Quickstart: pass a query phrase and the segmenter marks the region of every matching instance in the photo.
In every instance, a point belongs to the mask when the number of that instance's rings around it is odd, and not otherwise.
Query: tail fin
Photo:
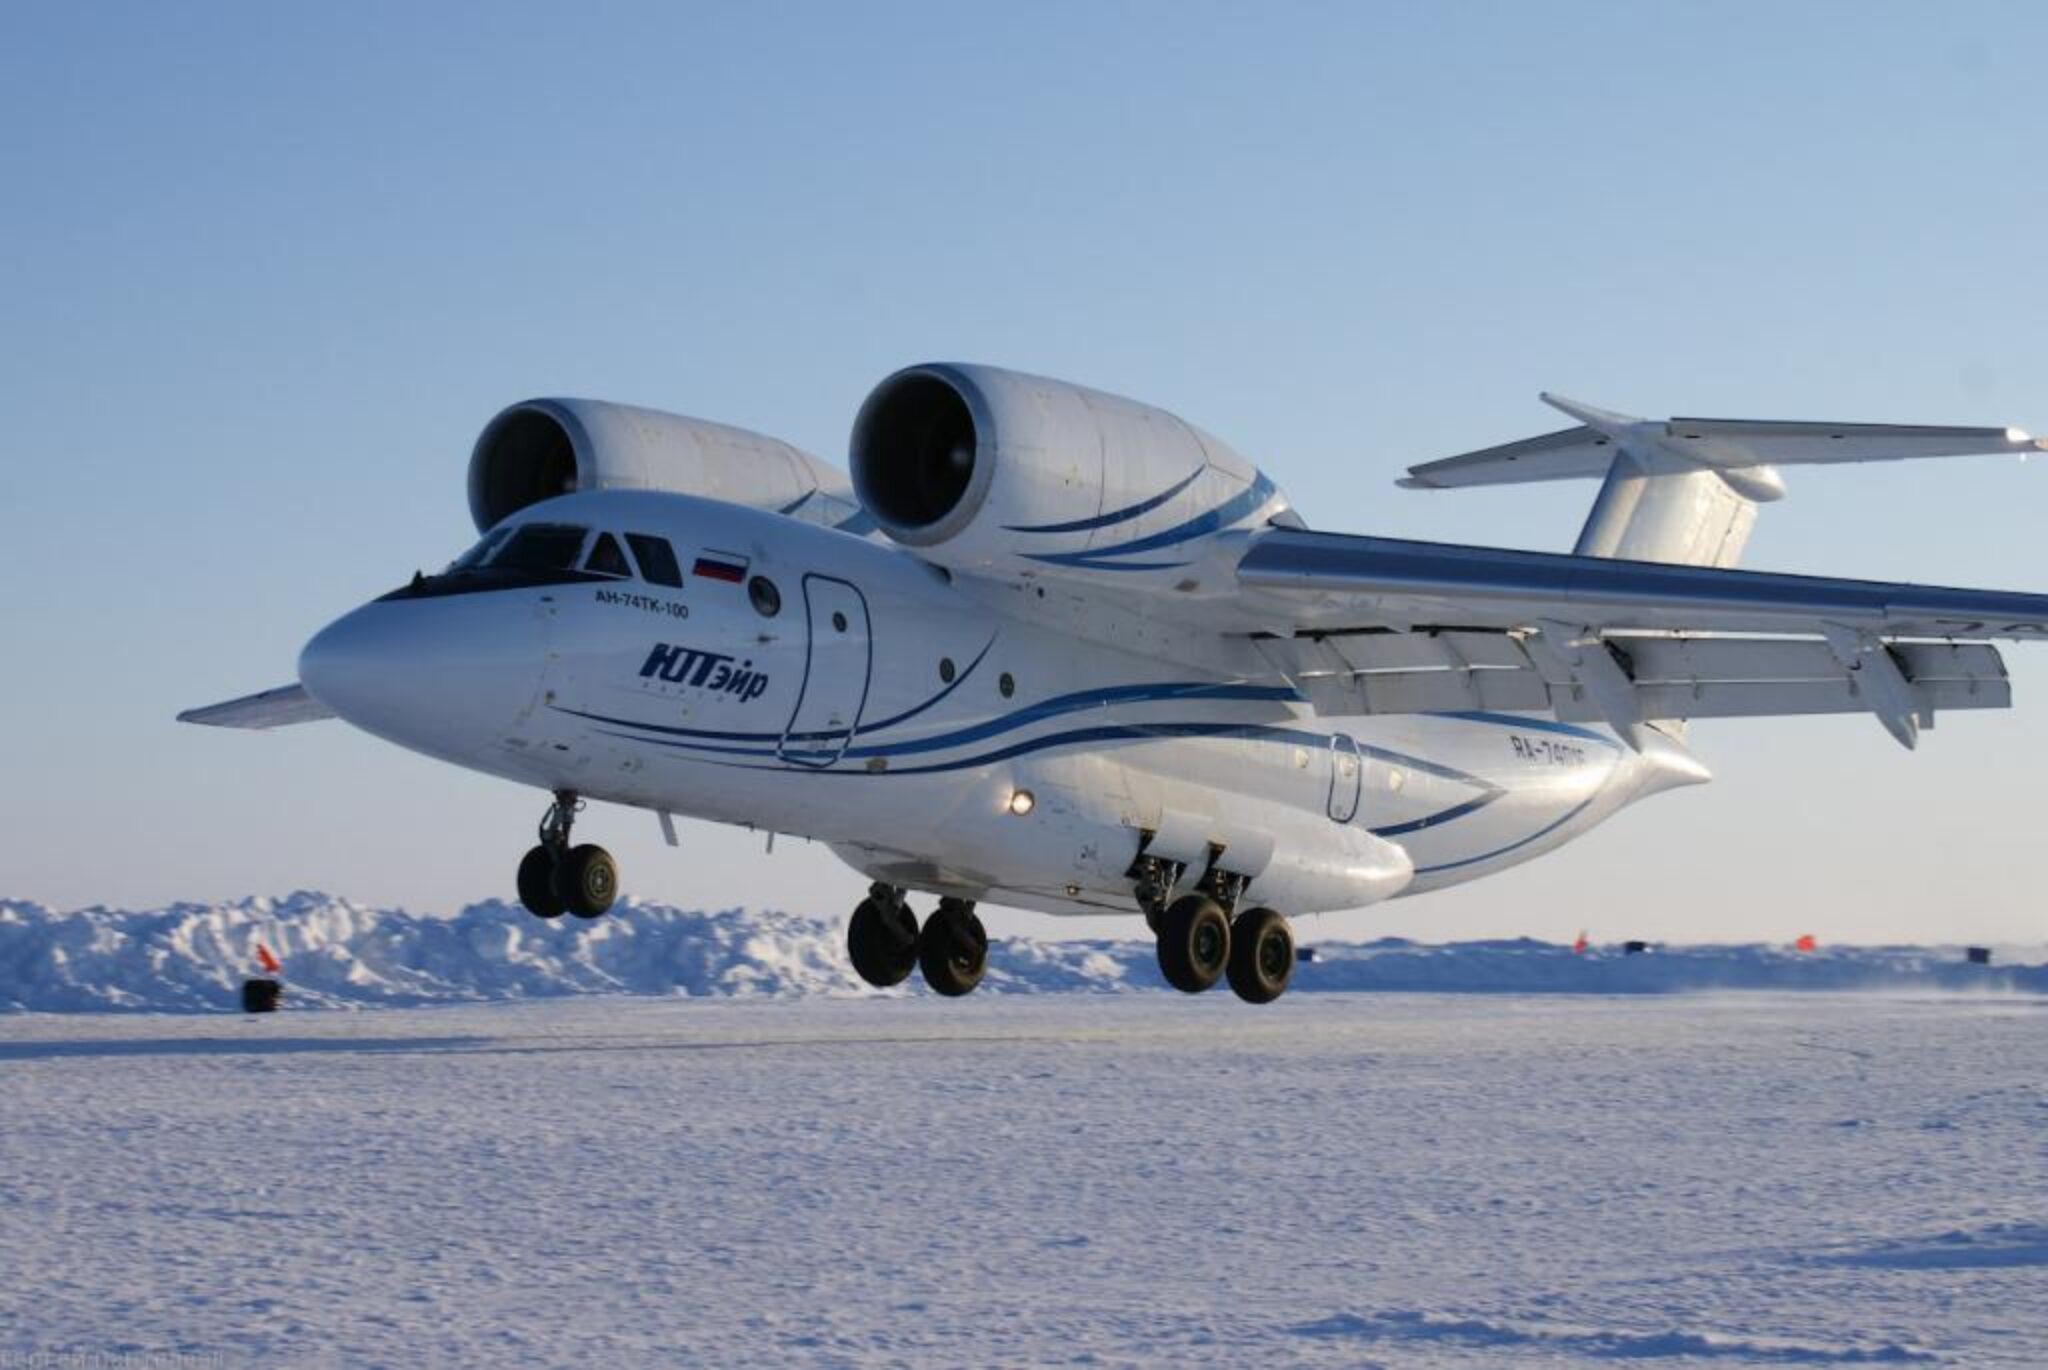
[[[1580,421],[1580,427],[1419,465],[1400,484],[1412,488],[1450,488],[1598,477],[1603,484],[1574,550],[1580,555],[1716,567],[1733,567],[1741,556],[1760,504],[1781,498],[1786,490],[1777,466],[1857,462],[2048,450],[2048,444],[2015,429],[1678,418],[1659,422],[1606,411],[1546,393],[1544,402]]]

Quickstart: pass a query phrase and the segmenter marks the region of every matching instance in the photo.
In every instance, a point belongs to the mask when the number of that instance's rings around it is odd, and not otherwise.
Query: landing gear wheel
[[[919,927],[915,915],[898,899],[872,895],[856,907],[847,927],[847,947],[849,958],[857,974],[870,985],[883,989],[902,983],[917,966],[919,957]]]
[[[1228,976],[1232,990],[1248,1003],[1263,1004],[1278,998],[1287,988],[1295,960],[1294,943],[1288,921],[1274,909],[1260,907],[1239,914],[1232,924]]]
[[[544,919],[557,918],[565,912],[565,906],[554,890],[553,880],[556,863],[554,855],[544,846],[535,846],[525,855],[518,868],[517,885],[520,902],[531,914]]]
[[[937,911],[927,920],[918,940],[918,960],[928,987],[944,997],[958,997],[970,993],[980,982],[985,971],[988,938],[971,902],[949,898],[942,900]]]
[[[592,844],[583,844],[570,849],[555,868],[553,886],[555,894],[567,912],[586,919],[599,917],[609,910],[617,893],[617,872],[612,857],[602,848]]]
[[[1198,993],[1211,988],[1223,973],[1231,957],[1231,926],[1220,905],[1204,894],[1188,894],[1170,905],[1161,919],[1156,950],[1161,972],[1172,987],[1187,993]]]

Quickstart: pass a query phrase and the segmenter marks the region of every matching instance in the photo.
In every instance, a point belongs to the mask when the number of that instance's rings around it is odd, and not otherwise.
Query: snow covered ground
[[[2048,999],[2012,994],[1515,995],[1297,994],[1255,1011],[1222,994],[1130,993],[708,1000],[618,996],[359,1013],[11,1015],[0,1024],[0,1365],[49,1356],[185,1355],[187,1364],[1413,1365],[2048,1364]]]
[[[333,896],[305,893],[135,912],[95,908],[61,913],[26,902],[0,900],[0,1011],[219,1011],[234,1006],[241,978],[254,972],[259,941],[282,957],[292,1007],[406,1006],[608,993],[704,997],[865,994],[843,955],[843,922],[768,911],[699,911],[634,900],[599,921],[534,919],[515,906],[485,901],[447,919],[365,907]],[[1321,954],[1297,973],[1296,992],[1359,990],[1612,993],[1760,989],[2048,991],[2044,948],[2000,948],[1992,967],[1966,965],[1960,948],[1828,948],[1812,954],[1761,946],[1666,947],[1635,957],[1610,944],[1577,957],[1566,946],[1527,940],[1430,945],[1392,939],[1360,944],[1324,940],[1328,933],[1356,935],[1357,919],[1300,919],[1296,934]],[[1001,937],[994,947],[985,992],[1164,990],[1149,941],[1037,941]]]

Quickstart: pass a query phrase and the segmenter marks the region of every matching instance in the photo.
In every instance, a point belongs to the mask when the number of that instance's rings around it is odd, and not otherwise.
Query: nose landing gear
[[[848,956],[861,979],[881,989],[905,981],[913,968],[921,969],[928,987],[945,997],[965,996],[978,986],[985,972],[988,938],[970,900],[946,897],[920,930],[917,919],[904,902],[904,891],[878,882],[850,917],[847,933]]]
[[[617,870],[611,854],[595,844],[570,845],[574,817],[583,804],[574,791],[560,791],[541,822],[538,845],[528,851],[518,870],[518,890],[521,902],[535,916],[552,919],[566,912],[585,919],[599,917],[609,910],[617,894]]]

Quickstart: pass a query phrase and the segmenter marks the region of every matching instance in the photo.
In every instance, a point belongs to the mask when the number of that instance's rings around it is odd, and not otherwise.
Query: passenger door
[[[866,603],[858,588],[840,579],[808,574],[802,579],[808,634],[805,671],[799,697],[780,744],[781,758],[798,765],[826,767],[838,760],[856,732],[869,687],[871,660],[870,624]]]

